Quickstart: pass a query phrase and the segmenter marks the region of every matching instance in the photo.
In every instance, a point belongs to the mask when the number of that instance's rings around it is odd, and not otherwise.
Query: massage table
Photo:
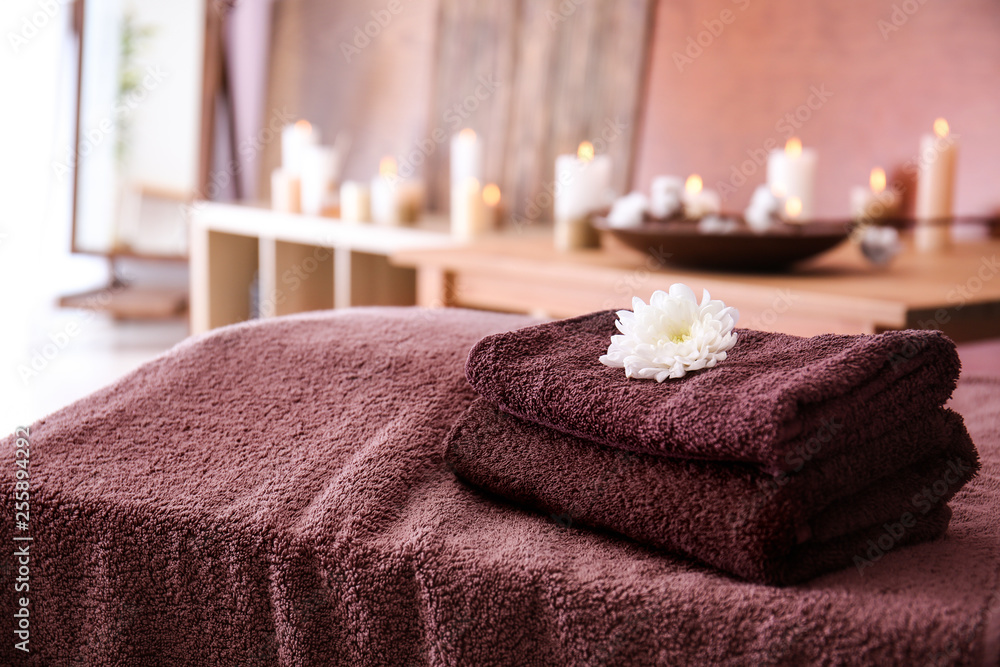
[[[525,317],[472,311],[381,308],[321,312],[240,324],[193,337],[105,388],[6,438],[4,595],[0,597],[1,614],[16,631],[22,596],[28,598],[28,653],[14,647],[21,639],[8,630],[0,652],[0,664],[69,665],[540,665],[815,664],[996,665],[1000,659],[1000,379],[966,371],[949,406],[962,414],[981,455],[982,471],[951,502],[954,517],[943,540],[870,554],[872,566],[841,570],[792,587],[749,584],[698,563],[505,503],[463,484],[443,463],[443,443],[450,428],[475,397],[462,372],[467,352],[480,337],[529,324]],[[30,518],[25,529],[15,525],[15,455],[28,460]],[[14,593],[20,564],[9,554],[28,545],[29,591]]]

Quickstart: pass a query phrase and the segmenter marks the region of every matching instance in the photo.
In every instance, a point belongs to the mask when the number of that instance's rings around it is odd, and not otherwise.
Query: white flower
[[[655,379],[658,383],[668,378],[681,378],[686,372],[714,367],[717,363],[726,359],[727,353],[737,342],[737,335],[733,330],[739,317],[738,311],[719,300],[711,300],[707,290],[703,292],[702,303],[698,304],[694,293],[688,286],[678,283],[669,287],[669,293],[658,290],[651,297],[649,306],[638,297],[633,298],[633,311],[623,310],[617,312],[616,327],[622,334],[613,336],[606,355],[600,356],[600,362],[607,366],[625,369],[627,378]]]

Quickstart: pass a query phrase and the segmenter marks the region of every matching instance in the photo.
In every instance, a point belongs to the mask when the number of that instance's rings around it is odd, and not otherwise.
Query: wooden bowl
[[[699,231],[697,221],[647,221],[636,227],[623,228],[610,226],[604,218],[594,220],[594,226],[609,233],[625,245],[650,254],[671,264],[692,268],[733,271],[778,272],[786,271],[796,263],[806,260],[833,248],[845,240],[849,233],[849,222],[822,221],[799,225],[783,224],[765,233],[754,232],[738,218],[739,227],[725,233],[710,233]]]

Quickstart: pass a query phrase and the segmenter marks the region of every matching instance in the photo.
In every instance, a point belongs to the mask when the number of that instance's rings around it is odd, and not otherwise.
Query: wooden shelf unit
[[[456,243],[444,218],[429,218],[412,227],[390,227],[344,222],[334,219],[279,212],[258,205],[198,202],[192,207],[190,248],[191,281],[190,304],[192,334],[250,319],[251,286],[257,281],[261,317],[276,316],[312,310],[368,305],[415,305],[417,298],[416,271],[390,264],[387,258],[393,253],[411,250],[453,247]]]

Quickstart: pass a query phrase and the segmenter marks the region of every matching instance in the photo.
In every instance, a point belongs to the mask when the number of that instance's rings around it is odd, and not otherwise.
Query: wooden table
[[[413,270],[390,265],[388,255],[406,249],[455,246],[447,220],[430,218],[413,227],[392,227],[347,223],[335,219],[274,211],[262,206],[197,202],[193,207],[190,231],[190,293],[191,327],[193,334],[249,319],[251,286],[257,282],[260,316],[266,317],[327,308],[372,305],[414,305],[416,298],[416,277]]]
[[[907,241],[907,249],[887,268],[874,267],[864,260],[856,246],[847,242],[789,274],[761,275],[701,271],[672,267],[657,259],[619,246],[560,254],[553,247],[550,235],[522,235],[513,237],[494,237],[463,248],[400,251],[391,256],[392,263],[417,270],[417,303],[426,306],[459,306],[535,314],[557,318],[568,317],[601,309],[629,307],[632,295],[647,300],[652,292],[682,281],[700,295],[702,288],[741,311],[739,326],[806,335],[822,333],[873,333],[889,329],[937,328],[959,341],[1000,336],[1000,240],[994,239],[958,244],[946,255],[917,255]]]

